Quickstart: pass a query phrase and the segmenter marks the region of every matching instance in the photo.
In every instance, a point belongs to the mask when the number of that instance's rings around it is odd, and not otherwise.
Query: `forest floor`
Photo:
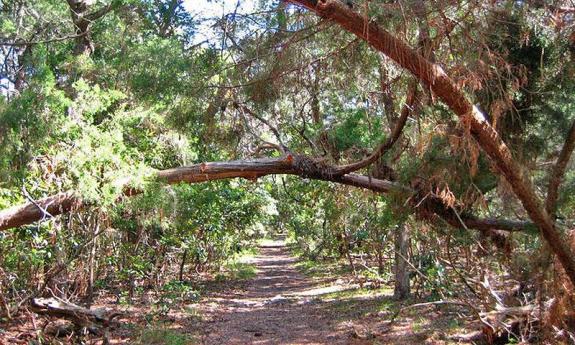
[[[172,306],[163,312],[158,301],[146,301],[120,306],[110,297],[101,296],[94,307],[106,307],[124,311],[126,316],[119,319],[119,324],[110,331],[110,344],[182,345],[193,344],[211,345],[230,344],[278,344],[456,344],[448,339],[450,334],[465,332],[463,323],[457,312],[433,307],[404,311],[392,322],[394,316],[401,306],[392,296],[392,290],[386,287],[370,289],[349,282],[345,274],[337,274],[318,265],[319,274],[310,274],[292,255],[283,241],[267,241],[260,246],[258,254],[249,258],[244,264],[253,269],[251,276],[243,279],[212,279],[205,282],[200,299],[192,303],[183,301],[176,307]],[[22,334],[39,334],[31,328],[49,320],[37,320],[30,322],[23,319],[17,328],[9,327],[3,331],[11,340],[23,339]],[[44,344],[69,344],[71,340],[61,339],[54,342],[40,342]],[[101,338],[90,337],[85,344],[101,344]],[[17,342],[3,342],[0,332],[0,345]],[[22,342],[30,344],[41,344],[37,342]]]

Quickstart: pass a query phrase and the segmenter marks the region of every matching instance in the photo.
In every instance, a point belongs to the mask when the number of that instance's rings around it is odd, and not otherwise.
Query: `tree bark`
[[[440,66],[431,62],[419,54],[405,43],[352,9],[339,0],[288,0],[291,2],[302,5],[315,13],[320,17],[334,21],[346,30],[356,35],[403,67],[411,72],[424,83],[459,117],[483,150],[490,158],[501,175],[505,177],[514,192],[552,250],[557,256],[571,281],[575,285],[575,257],[568,242],[557,228],[537,195],[531,182],[525,175],[521,165],[515,161],[510,150],[487,120],[483,113],[475,106],[471,102],[464,93]]]

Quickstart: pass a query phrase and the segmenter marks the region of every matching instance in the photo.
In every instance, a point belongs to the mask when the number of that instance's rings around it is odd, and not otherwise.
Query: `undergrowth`
[[[135,344],[142,345],[190,345],[195,344],[194,339],[190,336],[179,332],[175,330],[170,329],[163,327],[160,326],[142,330]]]
[[[239,280],[245,280],[250,279],[256,276],[257,270],[255,266],[251,261],[258,253],[257,248],[248,248],[236,254],[231,258],[226,261],[223,265],[220,273],[216,274],[215,279],[216,281]]]

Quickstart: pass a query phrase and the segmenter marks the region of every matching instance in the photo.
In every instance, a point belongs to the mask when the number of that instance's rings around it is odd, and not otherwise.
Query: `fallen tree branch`
[[[32,299],[30,304],[31,310],[38,314],[51,316],[66,319],[72,322],[79,328],[85,328],[96,332],[100,329],[109,327],[113,319],[123,314],[116,311],[111,311],[104,309],[88,309],[60,299],[54,298],[36,298]]]
[[[289,155],[279,158],[266,158],[238,161],[202,163],[189,166],[158,171],[155,176],[158,181],[168,184],[187,183],[197,183],[234,178],[242,178],[253,180],[268,175],[281,174],[296,175],[301,177],[333,182],[370,190],[379,193],[416,194],[414,190],[398,183],[385,180],[375,179],[368,176],[349,174],[342,176],[334,176],[330,174],[332,167],[326,166],[320,161],[308,157],[295,155]],[[44,215],[42,209],[54,216],[65,213],[86,206],[82,199],[71,191],[36,200],[36,204],[29,203],[13,207],[0,211],[0,231],[32,223],[41,219]],[[520,221],[491,219],[482,219],[469,215],[461,215],[462,220],[467,228],[480,230],[495,229],[510,231],[525,231],[534,228],[533,223]],[[453,210],[444,205],[440,198],[434,196],[430,196],[415,210],[424,217],[429,218],[429,214],[439,216],[455,227],[460,228],[461,224],[458,218],[453,214]],[[126,180],[122,185],[126,186],[124,190],[124,195],[129,196],[140,194],[141,190],[128,187],[130,181]]]

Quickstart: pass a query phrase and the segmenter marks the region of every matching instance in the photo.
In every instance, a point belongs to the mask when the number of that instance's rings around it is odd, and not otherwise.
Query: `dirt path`
[[[313,296],[327,292],[325,288],[318,287],[308,278],[299,272],[295,266],[295,260],[281,241],[274,244],[261,247],[259,255],[252,260],[258,271],[257,276],[240,288],[218,293],[210,297],[202,304],[206,307],[202,312],[205,320],[202,326],[202,343],[207,344],[349,344],[349,337],[335,329],[333,318],[320,307],[322,301]]]
[[[298,344],[373,345],[450,344],[443,335],[455,331],[459,324],[452,319],[456,314],[443,314],[432,308],[420,309],[404,315],[391,324],[390,319],[399,305],[391,297],[390,288],[373,289],[360,289],[355,285],[346,284],[344,279],[338,280],[328,273],[325,278],[310,278],[297,270],[296,261],[282,241],[260,247],[259,255],[250,261],[259,271],[254,278],[243,282],[237,281],[212,288],[197,306],[201,321],[195,323],[192,330],[199,344],[212,345],[228,344],[293,345]]]

